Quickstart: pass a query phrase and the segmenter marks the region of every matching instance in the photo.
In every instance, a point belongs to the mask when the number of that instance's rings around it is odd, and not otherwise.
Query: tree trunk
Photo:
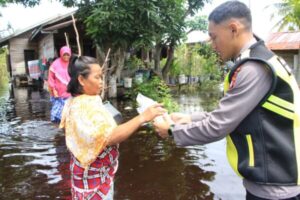
[[[105,49],[106,48],[101,47],[98,45],[96,45],[96,57],[100,65],[101,66],[102,66],[105,60],[106,54],[109,48]]]
[[[166,62],[162,70],[162,74],[163,78],[167,84],[168,82],[168,74],[172,63],[174,59],[174,51],[175,45],[170,44],[169,48],[168,49],[167,61]]]
[[[124,67],[125,58],[126,52],[124,49],[119,48],[119,49],[112,53],[111,56],[111,60],[110,75],[116,75],[118,81],[120,81],[121,77],[121,73]]]
[[[121,74],[123,70],[125,61],[126,53],[127,52],[123,49],[119,49],[120,52],[119,53],[118,64],[116,70],[116,74],[118,82],[122,81],[121,80]]]
[[[158,72],[160,68],[160,60],[162,48],[162,45],[159,43],[157,43],[155,47],[154,58],[154,70]]]
[[[115,94],[110,93],[109,96],[111,98],[117,97],[117,85],[116,83],[121,81],[121,73],[123,69],[124,65],[126,52],[124,49],[120,48],[119,49],[112,52],[110,58],[111,58],[110,67],[108,70],[107,76],[106,83],[114,83],[108,81],[114,78],[116,82],[115,84],[111,85],[108,85],[109,90],[112,91],[116,91],[116,92],[112,92]],[[115,88],[110,88],[113,87]]]

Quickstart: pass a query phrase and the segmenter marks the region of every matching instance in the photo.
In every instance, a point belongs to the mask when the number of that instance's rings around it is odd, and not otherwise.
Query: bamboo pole
[[[73,26],[76,34],[76,38],[78,50],[78,56],[81,56],[81,48],[79,38],[79,34],[76,26],[76,22],[74,18],[74,16],[72,13]]]
[[[70,47],[69,43],[69,39],[67,34],[68,33],[64,32],[66,43],[67,46]]]

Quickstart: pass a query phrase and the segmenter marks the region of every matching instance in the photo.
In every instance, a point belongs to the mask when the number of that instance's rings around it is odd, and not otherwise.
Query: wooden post
[[[64,32],[66,43],[67,46],[70,47],[69,42],[68,34],[65,32]]]
[[[78,56],[81,56],[81,48],[80,44],[79,35],[76,25],[76,22],[74,18],[74,16],[72,13],[73,26],[76,34],[76,38],[78,50]]]

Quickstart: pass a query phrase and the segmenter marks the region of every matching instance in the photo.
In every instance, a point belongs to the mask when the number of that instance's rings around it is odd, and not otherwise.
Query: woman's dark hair
[[[95,58],[87,56],[83,56],[77,57],[78,56],[75,56],[71,57],[68,68],[68,73],[71,79],[70,80],[67,87],[67,92],[71,93],[72,96],[75,96],[83,93],[83,89],[78,80],[79,75],[84,76],[82,77],[87,78],[90,73],[90,65],[93,64],[98,64],[97,60]]]

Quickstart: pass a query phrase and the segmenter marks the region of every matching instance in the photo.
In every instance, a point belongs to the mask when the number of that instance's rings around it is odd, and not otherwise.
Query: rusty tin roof
[[[270,34],[270,35],[266,41],[266,46],[272,50],[296,50],[300,49],[300,31],[296,31],[298,32],[278,32]]]

